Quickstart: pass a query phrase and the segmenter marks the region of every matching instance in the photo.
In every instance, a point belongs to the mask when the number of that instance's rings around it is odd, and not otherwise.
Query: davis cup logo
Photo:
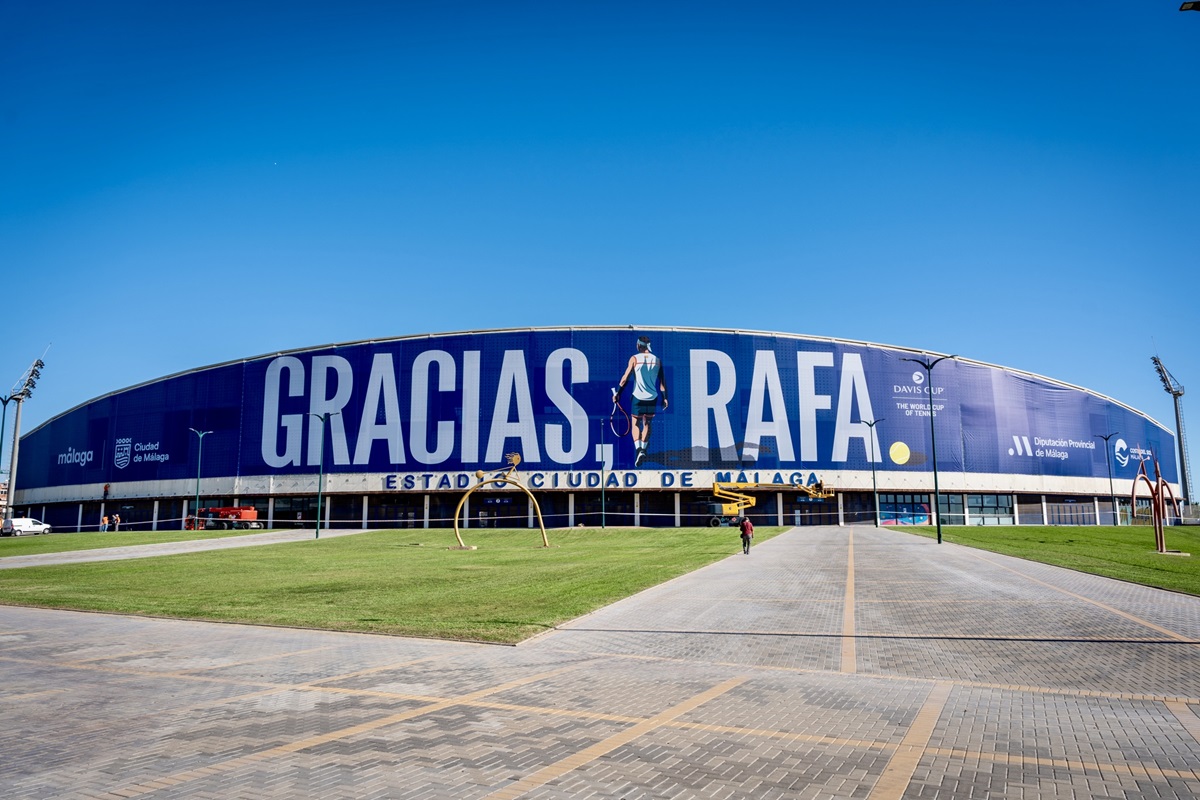
[[[1127,466],[1130,459],[1130,455],[1127,443],[1122,439],[1118,439],[1114,445],[1114,457],[1121,467]]]
[[[131,437],[126,438],[117,439],[114,454],[114,465],[119,469],[124,469],[129,465],[131,457]]]

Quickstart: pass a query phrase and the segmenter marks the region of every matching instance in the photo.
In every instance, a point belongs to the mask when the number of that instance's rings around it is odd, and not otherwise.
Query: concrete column
[[[152,516],[152,526],[151,530],[158,530],[159,504],[159,500],[156,499],[154,502]]]
[[[268,502],[267,521],[266,525],[268,529],[274,528],[274,515],[275,497],[269,497]]]
[[[783,494],[782,492],[776,492],[777,516],[777,525],[781,527],[784,525]]]
[[[573,528],[575,525],[575,497],[574,493],[569,493],[568,498],[568,526]]]
[[[465,529],[470,527],[470,502],[469,497],[467,497],[462,508],[462,515],[461,526]]]
[[[640,526],[640,492],[634,492],[634,526]]]
[[[430,528],[430,498],[428,494],[424,494],[424,506],[423,527],[427,529]]]
[[[838,526],[845,526],[844,516],[843,493],[839,492],[837,495],[838,519]]]
[[[675,527],[681,527],[681,498],[679,492],[674,492]]]
[[[368,517],[369,495],[362,495],[362,529],[366,530],[368,527]]]
[[[1041,525],[1048,525],[1048,511],[1046,498],[1045,494],[1041,496],[1042,514],[1042,518]]]
[[[1095,513],[1096,525],[1101,525],[1100,507],[1098,498],[1093,498]]]
[[[532,500],[528,503],[527,510],[527,528],[533,528],[535,524],[535,515],[533,502]]]
[[[81,502],[78,506],[77,527],[76,532],[82,532],[83,514],[83,505]]]

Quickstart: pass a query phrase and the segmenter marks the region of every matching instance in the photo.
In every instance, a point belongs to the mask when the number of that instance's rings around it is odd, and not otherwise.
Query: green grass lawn
[[[480,549],[456,552],[452,529],[428,529],[377,531],[342,537],[222,551],[110,562],[0,570],[0,603],[384,633],[494,642],[516,642],[656,584],[741,551],[735,528],[685,528],[681,529],[573,529],[551,532],[551,548],[543,548],[538,530],[472,530],[466,542]],[[756,542],[766,541],[786,528],[757,527]]]
[[[1167,548],[1193,554],[1189,557],[1156,554],[1153,529],[1145,526],[1120,527],[1102,526],[943,526],[943,539],[950,542],[1145,585],[1200,595],[1200,527],[1168,527],[1165,533]],[[933,538],[937,533],[930,527],[903,529]]]
[[[62,552],[156,543],[220,538],[265,532],[261,530],[213,531],[194,531],[172,530],[168,531],[79,532],[63,533],[53,533],[49,535],[0,537],[0,557]]]

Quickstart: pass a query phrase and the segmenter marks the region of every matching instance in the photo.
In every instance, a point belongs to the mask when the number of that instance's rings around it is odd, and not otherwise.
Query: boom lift
[[[713,499],[725,501],[712,503],[707,506],[707,510],[710,515],[709,528],[736,524],[745,510],[756,505],[757,497],[743,493],[747,490],[799,491],[814,499],[824,499],[834,497],[836,493],[820,482],[810,486],[802,485],[759,483],[713,482]]]
[[[226,530],[233,529],[260,529],[264,526],[258,520],[257,509],[253,506],[237,506],[233,507],[212,507],[199,509],[198,519],[190,515],[185,520],[185,530],[206,529]]]

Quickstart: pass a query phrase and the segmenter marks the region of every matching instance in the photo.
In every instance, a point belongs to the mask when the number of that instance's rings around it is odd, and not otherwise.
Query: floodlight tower
[[[1155,355],[1152,360],[1165,391],[1173,397],[1177,429],[1179,456],[1182,475],[1182,494],[1185,501],[1190,505],[1194,502],[1190,489],[1190,466],[1187,451],[1185,430],[1181,399],[1184,393],[1184,388],[1171,374],[1159,358]]]
[[[10,456],[7,500],[0,509],[0,518],[9,519],[12,511],[12,501],[15,496],[16,479],[20,438],[20,422],[23,402],[31,396],[37,381],[41,376],[41,369],[45,367],[43,360],[39,358],[26,371],[18,382],[19,388],[15,387],[9,395],[2,398],[5,414],[0,414],[0,418],[6,417],[7,402],[16,401],[16,411],[11,456]],[[2,443],[5,424],[0,420],[0,443]]]

